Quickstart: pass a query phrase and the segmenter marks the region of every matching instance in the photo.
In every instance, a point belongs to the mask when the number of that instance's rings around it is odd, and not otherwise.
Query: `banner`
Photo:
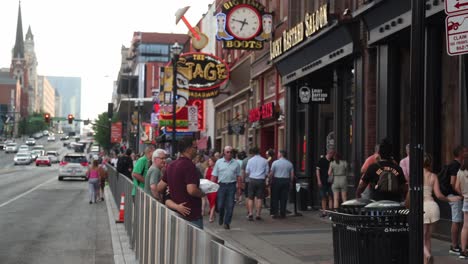
[[[122,122],[111,123],[111,143],[120,143],[122,140]]]

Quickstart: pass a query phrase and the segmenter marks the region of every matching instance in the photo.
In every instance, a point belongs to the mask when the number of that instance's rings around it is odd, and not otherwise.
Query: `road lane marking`
[[[35,187],[30,190],[23,193],[9,200],[8,201],[1,204],[0,203],[0,208],[20,198],[28,194],[44,185],[54,180],[56,180],[56,178],[53,178]]]

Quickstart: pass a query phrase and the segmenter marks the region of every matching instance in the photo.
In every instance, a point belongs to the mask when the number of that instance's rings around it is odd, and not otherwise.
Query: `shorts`
[[[347,192],[347,177],[345,176],[335,176],[333,182],[333,183],[331,187],[333,192]]]
[[[423,208],[424,206],[424,214],[423,216],[424,224],[431,224],[436,222],[440,220],[440,212],[438,204],[434,201],[424,201]]]
[[[457,201],[455,202],[449,202],[449,204],[451,208],[452,222],[456,223],[460,223],[463,222],[463,212],[462,214],[463,201]],[[451,194],[447,196],[449,197],[456,196]]]
[[[468,213],[468,200],[464,199],[462,211],[465,213],[465,212]]]
[[[248,189],[249,185],[249,182],[245,182],[244,185],[244,192],[245,198],[248,198],[248,191],[249,187]]]
[[[265,194],[265,180],[263,179],[253,179],[251,178],[249,183],[248,194],[248,198],[251,199],[257,198],[259,199],[263,199]]]
[[[324,184],[326,185],[322,185],[322,187],[320,189],[320,195],[321,199],[328,198],[326,197],[333,196],[333,191],[332,193],[331,185],[329,184]]]

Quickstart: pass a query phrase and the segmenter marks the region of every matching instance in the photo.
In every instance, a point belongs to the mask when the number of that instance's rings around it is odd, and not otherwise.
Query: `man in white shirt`
[[[253,204],[255,200],[256,214],[256,220],[261,220],[261,214],[262,204],[265,193],[265,188],[266,184],[265,180],[268,174],[269,170],[268,161],[264,158],[259,155],[259,151],[258,147],[254,147],[252,150],[254,156],[248,161],[246,168],[246,173],[250,180],[248,194],[248,211],[249,209],[248,220],[253,222]]]

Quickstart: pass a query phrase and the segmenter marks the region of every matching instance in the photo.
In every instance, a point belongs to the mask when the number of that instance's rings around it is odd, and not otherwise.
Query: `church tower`
[[[24,50],[23,31],[22,26],[21,5],[21,1],[19,4],[17,26],[16,37],[16,41],[13,49],[12,56],[12,61],[10,69],[10,73],[12,77],[19,81],[21,89],[20,96],[20,109],[15,109],[16,113],[19,111],[21,116],[23,117],[27,116],[28,112],[28,95],[29,85]]]
[[[37,59],[34,47],[34,36],[31,30],[31,26],[29,26],[26,36],[24,44],[24,53],[26,62],[26,66],[29,83],[28,95],[29,97],[29,103],[28,110],[29,114],[40,111],[38,91],[37,64],[38,65]]]

